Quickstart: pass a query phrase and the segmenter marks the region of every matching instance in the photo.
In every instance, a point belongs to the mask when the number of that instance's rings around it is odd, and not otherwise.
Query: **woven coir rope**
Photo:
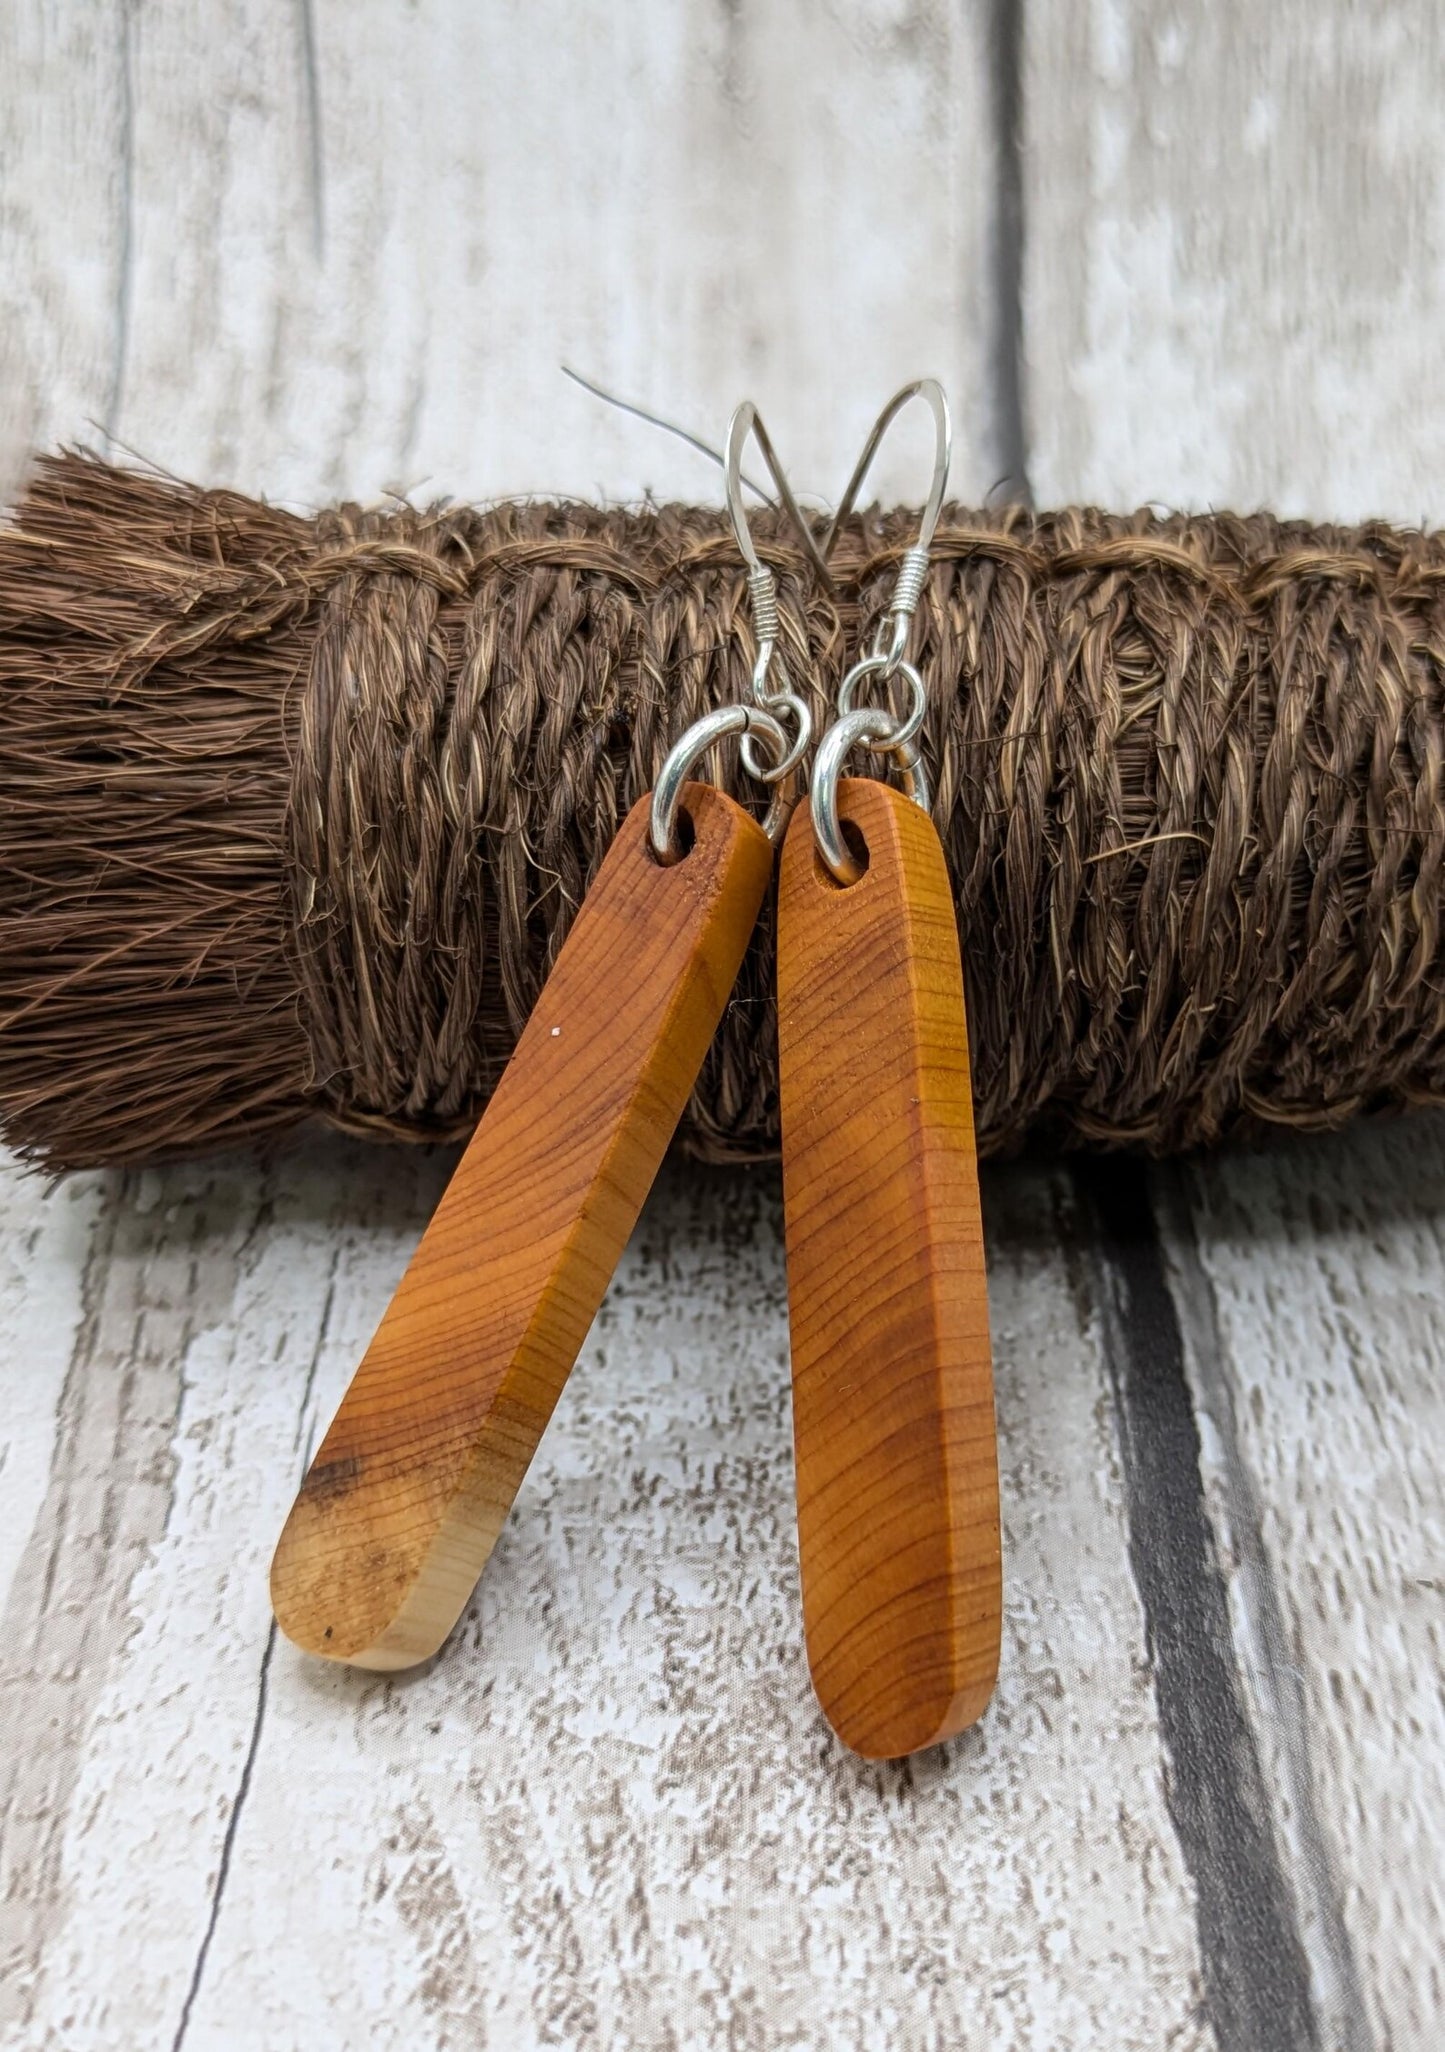
[[[344,1127],[406,1138],[462,1133],[476,1117],[618,822],[691,718],[746,693],[753,652],[743,570],[719,513],[670,507],[638,513],[566,505],[330,512],[315,520],[69,455],[42,464],[0,551],[0,1124],[8,1141],[52,1167],[122,1161],[218,1145],[318,1114]],[[1445,1097],[1440,936],[1445,542],[1384,527],[1314,528],[1269,518],[948,511],[941,522],[912,647],[931,694],[924,739],[964,942],[981,1145],[997,1151],[1038,1130],[1065,1142],[1183,1149],[1244,1123],[1335,1124],[1362,1107]],[[820,715],[885,607],[911,515],[859,516],[840,539],[830,597],[779,523],[758,520],[760,543],[779,575],[786,654]],[[777,1142],[771,926],[765,917],[690,1111],[684,1137],[718,1158],[765,1155]],[[730,759],[729,788],[757,798]]]

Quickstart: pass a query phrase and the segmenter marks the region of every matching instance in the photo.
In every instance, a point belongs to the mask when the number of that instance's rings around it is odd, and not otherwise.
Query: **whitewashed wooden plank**
[[[58,440],[102,437],[114,406],[118,370],[117,339],[123,323],[128,274],[126,241],[128,140],[131,117],[125,7],[75,7],[62,0],[11,0],[0,13],[0,278],[4,280],[0,340],[0,504],[9,498],[23,473],[29,450]]]
[[[84,1281],[107,1185],[105,1177],[80,1175],[48,1189],[0,1151],[0,1333],[8,1366],[0,1423],[0,1611],[2,1615],[22,1556],[43,1502],[53,1457],[61,1394],[86,1311]]]
[[[776,1213],[665,1226],[619,1320],[606,1430],[584,1406],[539,1481],[543,1530],[520,1542],[522,1588],[553,1613],[532,1645],[527,1612],[484,1590],[475,1616],[500,1675],[451,1659],[410,1685],[315,1675],[269,1651],[263,1568],[312,1423],[309,1376],[338,1391],[436,1193],[435,1172],[332,1147],[268,1176],[239,1163],[126,1181],[106,1204],[92,1282],[96,1308],[62,1389],[48,1494],[23,1553],[6,1620],[15,1749],[4,1802],[6,2024],[36,2042],[295,2042],[476,2040],[482,2011],[499,2041],[582,2041],[595,2014],[659,2042],[695,2013],[757,2038],[771,2029],[769,1972],[783,1975],[782,2029],[812,2027],[812,1983],[842,1962],[825,2025],[836,2043],[866,2042],[880,1979],[905,2041],[962,2012],[998,2014],[1003,2043],[1096,2019],[1123,2046],[1148,2043],[1161,2002],[1198,2043],[1188,1892],[1161,1821],[1157,1749],[1112,1500],[1084,1492],[1104,1605],[1021,1633],[1046,1709],[1015,1684],[1020,1730],[1043,1733],[1044,1781],[1004,1750],[981,1795],[969,1767],[869,1777],[827,1750],[799,1656],[780,1351]],[[715,481],[672,444],[598,409],[555,377],[559,357],[705,427],[750,383],[803,481],[834,490],[874,404],[904,375],[939,367],[952,381],[975,490],[990,477],[979,305],[987,184],[980,12],[917,19],[900,11],[638,9],[590,26],[571,10],[286,8],[258,3],[196,13],[125,7],[103,164],[110,269],[93,301],[107,424],[156,461],[307,501],[388,483],[480,493],[533,487],[706,495]],[[72,210],[99,240],[102,209],[63,167],[54,201],[43,107],[73,92],[64,49],[9,111],[33,203],[12,237],[21,289]],[[669,1405],[683,1358],[736,1309],[739,1266],[767,1299],[745,1417],[730,1394],[690,1402],[708,1436],[700,1459]],[[600,1471],[612,1483],[601,1617],[565,1610]],[[1109,1746],[1120,1687],[1130,1832],[1072,1759]],[[1055,1726],[1051,1669],[1099,1662],[1102,1718]],[[1061,1778],[1074,1866],[1040,1889],[1026,1847],[1051,1830]],[[497,1691],[505,1697],[458,1800],[456,1759]],[[1037,1920],[963,1958],[999,1901]],[[474,1934],[512,1939],[512,1980],[484,1980]],[[940,1829],[967,1869],[969,1922],[961,1927],[938,1846]],[[21,338],[25,378],[46,386],[55,340]],[[879,485],[914,495],[915,452],[900,445]],[[1099,1870],[1110,1878],[1079,1933],[1069,1897]],[[551,1914],[552,1869],[575,1883],[581,1910]],[[734,1745],[711,1758],[708,1720],[733,1711]],[[45,438],[78,431],[61,393],[42,422]],[[761,1499],[762,1564],[742,1517]],[[669,2007],[668,1972],[682,1958],[687,1994]],[[733,1548],[720,1586],[709,1541]]]
[[[1041,504],[1086,500],[1125,508],[1153,499],[1192,508],[1228,505],[1351,520],[1378,514],[1408,521],[1445,518],[1445,409],[1438,403],[1438,334],[1445,307],[1445,136],[1438,116],[1445,69],[1445,15],[1428,0],[1374,8],[1291,0],[1186,8],[1168,0],[1040,0],[1026,9],[1024,176],[1026,389],[1032,482]]]
[[[1202,1266],[1210,1303],[1187,1327],[1207,1433],[1205,1474],[1234,1557],[1237,1632],[1257,1701],[1260,1731],[1284,1790],[1298,1776],[1302,1798],[1282,1808],[1287,1830],[1310,1802],[1357,1960],[1359,1992],[1376,2045],[1429,2045],[1445,2015],[1438,1937],[1445,1924],[1445,1583],[1439,1568],[1445,1552],[1445,1349],[1438,1312],[1445,1283],[1445,1121],[1426,1115],[1326,1139],[1280,1141],[1264,1152],[1197,1164],[1181,1174],[1173,1256],[1187,1297],[1191,1260]],[[1279,1620],[1262,1613],[1257,1565],[1246,1557],[1255,1525]],[[1322,1885],[1311,1875],[1306,1902]]]
[[[129,287],[116,346],[119,371],[110,428],[124,449],[185,475],[202,465],[198,482],[245,483],[264,475],[268,449],[286,426],[281,419],[297,298],[312,289],[318,256],[311,176],[311,117],[305,31],[309,8],[279,0],[227,0],[199,9],[174,9],[160,0],[127,0],[131,116],[126,169]]]
[[[112,1288],[139,1264],[134,1292],[174,1306],[170,1358],[156,1364],[174,1383],[164,1516],[150,1521],[144,1552],[116,1592],[111,1644],[89,1650],[72,1677],[66,1787],[45,1818],[45,1855],[54,1877],[15,1978],[29,1993],[23,2021],[38,2036],[64,2028],[67,2043],[170,2042],[182,2017],[263,1698],[271,1626],[264,1568],[315,1433],[315,1383],[327,1350],[352,1365],[442,1183],[446,1163],[412,1153],[390,1161],[360,1147],[284,1154],[272,1163],[163,1171],[134,1191],[155,1223],[143,1246],[111,1256]],[[102,1499],[91,1477],[75,1511],[94,1525]],[[174,1275],[174,1243],[181,1243],[193,1272],[190,1289]],[[44,1658],[56,1594],[34,1628]],[[124,1960],[144,1958],[143,1983],[133,1985]],[[96,1909],[109,1899],[118,1907],[115,1927]],[[59,1463],[52,1491],[71,1483]]]
[[[121,1656],[132,1625],[129,1586],[168,1523],[176,1451],[174,1437],[185,1353],[195,1334],[220,1316],[255,1216],[256,1192],[191,1169],[168,1177],[117,1177],[94,1229],[82,1287],[84,1308],[51,1427],[53,1450],[43,1503],[22,1549],[0,1625],[0,1718],[9,1743],[0,1752],[0,2027],[28,2016],[44,1948],[64,1902],[63,1838],[94,1714],[111,1663]],[[56,1338],[68,1323],[63,1299]]]
[[[647,1212],[464,1627],[438,1661],[412,1678],[323,1670],[268,1638],[263,1571],[313,1416],[333,1404],[435,1196],[439,1173],[329,1140],[287,1157],[262,1183],[244,1163],[219,1171],[253,1224],[225,1304],[184,1350],[171,1512],[127,1594],[131,1636],[106,1668],[63,1819],[62,1875],[33,1974],[29,2029],[79,2048],[129,2040],[207,2046],[507,2044],[1000,2045],[1205,2046],[1191,1890],[1168,1823],[1141,1620],[1124,1556],[1120,1488],[1091,1314],[1075,1300],[1047,1173],[1006,1170],[987,1189],[1011,1583],[1003,1681],[984,1728],[940,1753],[894,1768],[867,1767],[840,1752],[821,1722],[802,1657],[788,1424],[784,1282],[776,1180],[671,1167]]]
[[[155,462],[305,503],[392,487],[475,497],[517,492],[716,498],[715,471],[686,446],[603,406],[560,376],[563,361],[715,439],[745,390],[762,404],[801,487],[836,494],[874,410],[903,379],[931,370],[949,381],[959,416],[959,489],[982,493],[995,474],[986,316],[991,157],[983,0],[919,15],[896,0],[791,7],[646,4],[597,14],[553,0],[512,0],[484,9],[452,0],[401,10],[383,0],[233,0],[199,11],[136,0],[128,8],[68,10],[86,29],[55,47],[55,8],[29,0],[31,92],[5,91],[10,146],[26,170],[7,245],[12,283],[40,308],[13,339],[21,390],[47,386],[73,295],[74,245],[100,237],[110,257],[104,291],[85,302],[102,371],[115,374],[114,430]],[[57,107],[91,87],[89,50],[103,19],[127,22],[124,103],[70,170],[53,135]],[[81,408],[62,389],[7,427],[7,441],[80,433],[104,385],[92,377]],[[921,433],[901,435],[880,457],[879,490],[917,499],[928,470]]]
[[[1089,1],[1026,11],[1024,374],[1033,483],[1039,500],[1258,505],[1323,517],[1440,519],[1443,415],[1429,396],[1445,264],[1439,202],[1445,157],[1435,108],[1445,52],[1438,9],[1225,5],[1209,10]],[[1434,1939],[1445,1882],[1445,1787],[1434,1770],[1445,1659],[1430,1590],[1410,1578],[1439,1535],[1440,1352],[1422,1307],[1445,1292],[1445,1201],[1437,1127],[1406,1124],[1331,1140],[1288,1142],[1159,1178],[1170,1279],[1202,1428],[1200,1462],[1227,1583],[1234,1642],[1309,1972],[1319,2042],[1347,2048],[1431,2043],[1445,2011]]]
[[[1361,2052],[1373,2044],[1358,1995],[1359,1973],[1323,1845],[1314,1793],[1302,1768],[1303,1738],[1296,1718],[1277,1719],[1262,1735],[1262,1712],[1293,1704],[1280,1684],[1284,1634],[1267,1629],[1279,1606],[1258,1520],[1233,1514],[1224,1528],[1204,1482],[1210,1461],[1188,1370],[1210,1359],[1199,1314],[1200,1266],[1189,1226],[1175,1232],[1166,1258],[1144,1164],[1117,1156],[1076,1162],[1071,1176],[1080,1207],[1079,1260],[1100,1305],[1128,1514],[1130,1559],[1142,1603],[1168,1777],[1169,1808],[1196,1887],[1206,2003],[1222,2046],[1332,2047],[1332,2052]],[[1246,1464],[1236,1445],[1226,1452],[1236,1513],[1252,1496]]]

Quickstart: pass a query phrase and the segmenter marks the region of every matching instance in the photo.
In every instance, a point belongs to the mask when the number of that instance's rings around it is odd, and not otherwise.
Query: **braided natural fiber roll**
[[[313,1115],[386,1136],[457,1134],[475,1118],[615,826],[689,719],[746,691],[753,649],[742,568],[719,513],[670,507],[638,513],[552,505],[328,513],[315,520],[71,455],[43,463],[0,550],[0,1124],[8,1141],[52,1167],[130,1160],[235,1141]],[[963,937],[982,1143],[996,1151],[1037,1130],[1064,1141],[1184,1148],[1251,1121],[1333,1125],[1362,1107],[1445,1097],[1440,911],[1445,823],[1445,541],[1389,528],[1315,529],[1270,518],[983,514],[946,511],[913,645],[932,696],[925,740]],[[884,606],[910,516],[857,518],[837,554],[838,597],[823,592],[781,527],[758,523],[780,587],[788,661],[821,712]],[[689,1114],[689,1142],[715,1156],[764,1155],[777,1141],[771,933],[766,919]]]

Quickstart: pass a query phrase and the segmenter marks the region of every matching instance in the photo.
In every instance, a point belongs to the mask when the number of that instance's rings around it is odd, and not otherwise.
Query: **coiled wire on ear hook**
[[[792,811],[794,774],[812,742],[813,722],[807,702],[792,689],[781,650],[775,574],[757,554],[743,500],[742,453],[750,436],[756,440],[785,510],[792,520],[817,575],[831,590],[825,555],[800,510],[755,405],[746,399],[736,407],[729,422],[724,457],[724,481],[729,518],[748,573],[749,598],[758,646],[751,678],[752,703],[719,709],[694,722],[671,751],[654,785],[649,834],[655,856],[666,865],[678,861],[683,852],[677,831],[677,810],[682,787],[697,762],[719,741],[731,735],[741,735],[740,755],[748,774],[773,789],[773,797],[762,826],[775,843]],[[766,764],[758,755],[757,740],[764,739],[774,759]],[[796,720],[796,738],[789,744],[782,718]],[[776,667],[782,689],[770,688]]]
[[[769,771],[759,764],[751,737],[745,737],[740,754],[749,773],[765,783],[787,778],[802,760],[812,740],[812,716],[806,701],[792,689],[779,644],[780,630],[775,573],[761,560],[753,541],[742,494],[742,458],[749,436],[755,439],[779,493],[780,501],[791,519],[815,571],[826,589],[833,589],[825,555],[796,502],[756,406],[746,399],[735,409],[729,423],[724,456],[724,482],[727,508],[736,541],[747,569],[749,594],[758,647],[752,675],[753,702],[776,717],[787,714],[797,723],[797,737],[783,761]],[[780,675],[781,689],[768,689],[774,666]]]

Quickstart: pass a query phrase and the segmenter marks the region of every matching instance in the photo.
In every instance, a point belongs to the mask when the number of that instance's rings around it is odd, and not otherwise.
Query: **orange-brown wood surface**
[[[779,1015],[786,1226],[801,1568],[809,1663],[822,1708],[842,1741],[868,1758],[896,1757],[945,1740],[982,1714],[996,1677],[1002,1622],[998,1478],[987,1305],[961,968],[949,877],[932,822],[906,797],[877,781],[857,779],[840,785],[840,812],[867,844],[868,870],[853,886],[839,887],[818,858],[807,807],[796,812],[785,842],[779,886]]]
[[[664,869],[647,848],[647,800],[633,808],[605,859],[502,1079],[315,1458],[281,1536],[270,1573],[273,1605],[282,1630],[305,1650],[372,1668],[407,1667],[436,1651],[462,1611],[500,1530],[662,1159],[728,998],[771,874],[771,847],[757,825],[721,792],[693,783],[683,796],[695,841],[681,862]]]

